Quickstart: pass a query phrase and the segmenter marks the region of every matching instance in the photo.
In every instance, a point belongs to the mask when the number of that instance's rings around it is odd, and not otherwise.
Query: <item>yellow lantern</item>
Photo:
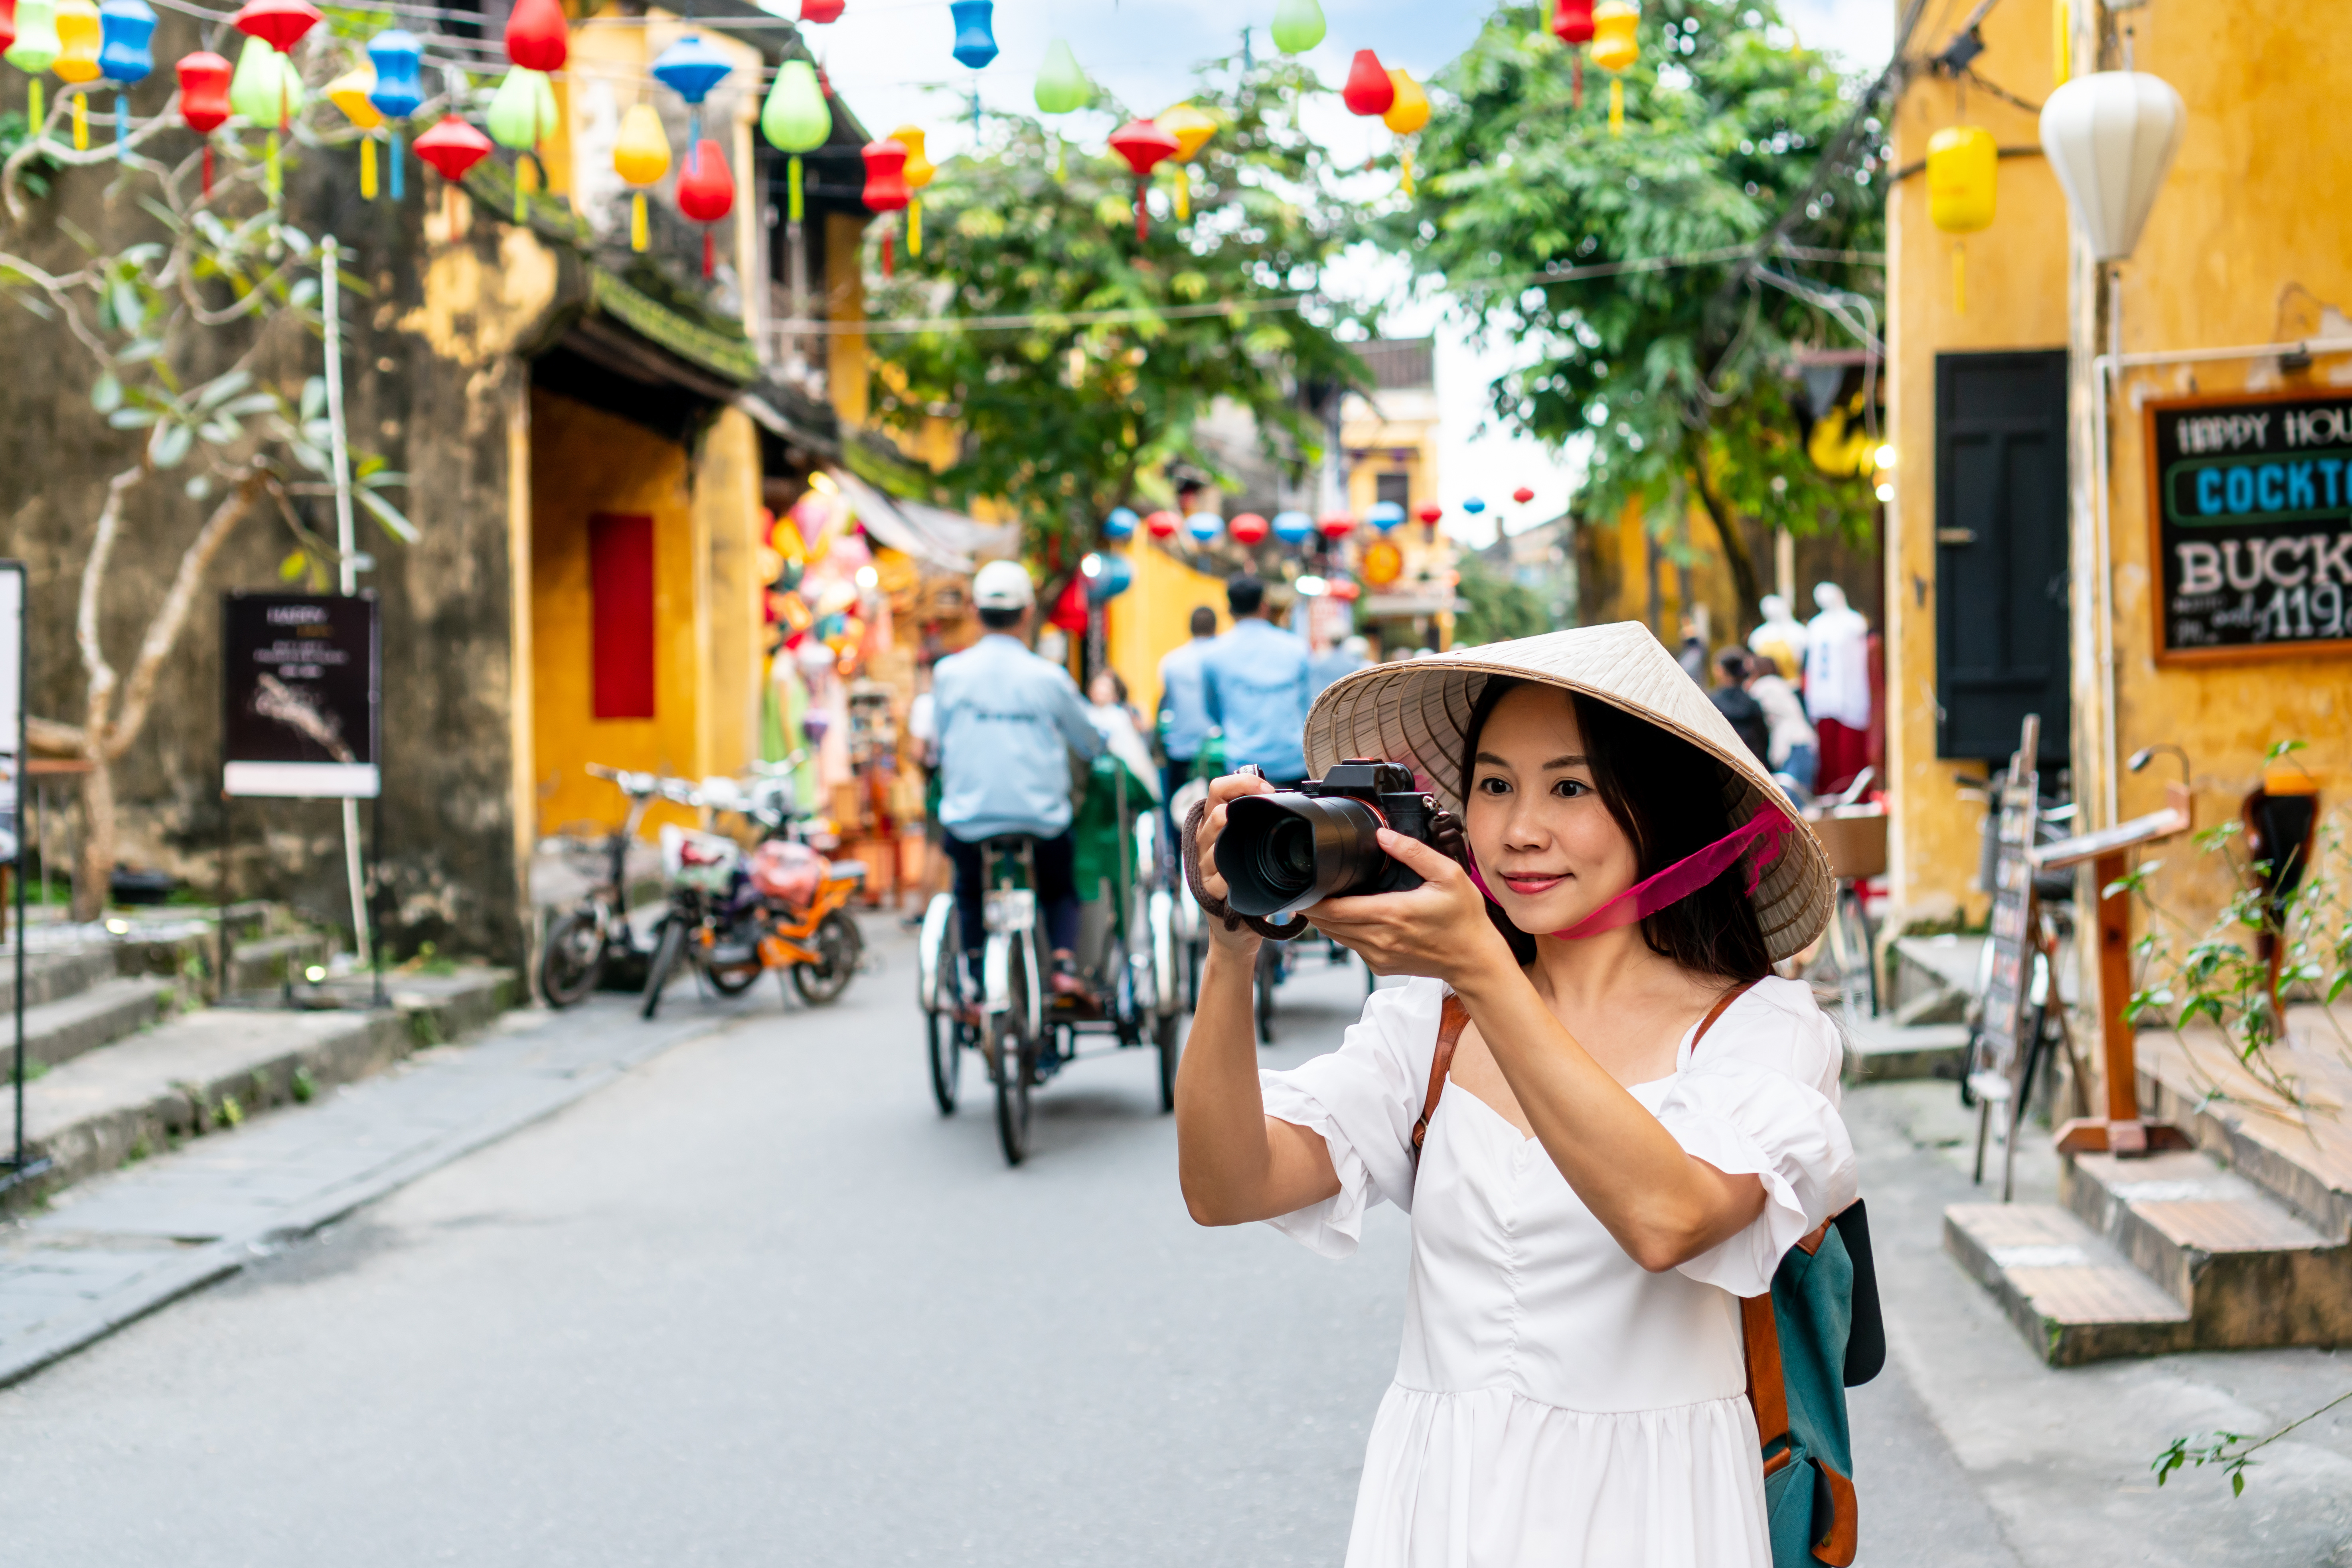
[[[1176,140],[1178,149],[1171,161],[1174,167],[1174,214],[1179,222],[1190,220],[1188,165],[1217,131],[1216,120],[1188,103],[1181,103],[1159,114],[1154,122]]]
[[[1391,107],[1382,115],[1383,123],[1399,138],[1418,132],[1428,121],[1431,111],[1427,95],[1404,69],[1392,68],[1388,72],[1393,89]],[[1414,192],[1411,147],[1400,147],[1402,192],[1409,196]]]
[[[912,124],[905,124],[894,130],[889,136],[906,147],[907,156],[901,175],[910,193],[907,223],[908,248],[911,258],[921,255],[920,193],[935,177],[938,166],[927,158],[926,132]]]
[[[99,58],[102,41],[102,25],[95,0],[59,0],[53,13],[59,50],[50,68],[60,79],[78,89],[86,88],[103,75]],[[85,91],[75,91],[72,107],[73,141],[76,151],[88,151],[89,138]]]
[[[1593,63],[1612,74],[1610,121],[1612,135],[1622,135],[1623,102],[1622,72],[1633,66],[1640,57],[1637,35],[1639,8],[1626,0],[1602,0],[1592,11],[1593,36],[1590,47]]]
[[[326,97],[362,132],[371,133],[384,123],[384,118],[370,100],[378,81],[373,64],[363,64],[331,80],[323,90]],[[377,194],[377,170],[373,135],[363,134],[360,149],[360,190],[362,200],[373,201]]]
[[[613,163],[615,172],[633,188],[631,208],[631,244],[634,251],[644,252],[649,246],[648,218],[643,187],[656,184],[669,166],[670,152],[658,111],[652,103],[641,102],[628,109],[620,125],[614,148]]]
[[[1954,126],[1937,132],[1929,142],[1926,160],[1930,220],[1939,231],[1958,237],[1985,229],[1995,220],[1998,149],[1991,132],[1979,126]],[[1956,314],[1965,314],[1964,242],[1956,239],[1953,262],[1953,282]]]

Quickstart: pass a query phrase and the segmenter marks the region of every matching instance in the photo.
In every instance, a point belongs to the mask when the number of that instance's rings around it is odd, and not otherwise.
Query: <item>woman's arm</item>
[[[1188,1210],[1197,1224],[1225,1226],[1271,1218],[1309,1206],[1339,1194],[1341,1186],[1328,1145],[1319,1133],[1265,1115],[1260,1091],[1252,989],[1259,937],[1247,928],[1230,932],[1214,919],[1208,921],[1211,942],[1193,1019],[1179,1067],[1175,1089],[1180,1179]],[[1203,885],[1213,897],[1223,898],[1226,887],[1216,874],[1211,850],[1224,824],[1226,802],[1242,794],[1265,792],[1271,787],[1254,776],[1233,775],[1214,780],[1198,847]]]
[[[1376,972],[1437,975],[1459,994],[1533,1130],[1563,1176],[1630,1257],[1651,1272],[1664,1271],[1701,1255],[1749,1225],[1763,1209],[1764,1188],[1756,1174],[1728,1175],[1688,1153],[1661,1122],[1590,1055],[1551,1013],[1486,917],[1481,895],[1457,865],[1424,844],[1382,829],[1381,847],[1424,878],[1424,887],[1409,892],[1328,901],[1308,912],[1317,926],[1362,954]]]

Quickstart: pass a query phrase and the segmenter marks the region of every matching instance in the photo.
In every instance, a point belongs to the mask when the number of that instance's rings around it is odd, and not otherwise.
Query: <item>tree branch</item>
[[[1740,600],[1743,614],[1751,618],[1760,618],[1760,584],[1754,562],[1738,525],[1738,521],[1726,499],[1717,492],[1708,474],[1704,446],[1690,454],[1695,488],[1717,531]]]
[[[183,555],[172,586],[149,626],[125,690],[120,716],[107,727],[101,741],[105,761],[118,760],[136,739],[143,724],[162,666],[175,643],[207,570],[227,538],[271,481],[267,468],[249,468],[235,489],[220,502]]]
[[[109,482],[106,500],[98,518],[90,550],[83,569],[78,602],[76,640],[88,678],[85,721],[81,731],[91,757],[98,758],[108,736],[108,717],[118,677],[103,652],[100,621],[100,595],[115,543],[119,536],[122,508],[127,496],[152,472],[150,447],[142,444],[141,459],[135,467],[117,474]]]
[[[55,756],[80,757],[87,754],[86,736],[83,728],[27,714],[26,721],[27,742],[34,751]]]

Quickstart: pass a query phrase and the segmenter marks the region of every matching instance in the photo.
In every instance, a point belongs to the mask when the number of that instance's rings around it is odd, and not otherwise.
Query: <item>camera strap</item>
[[[1745,825],[1620,893],[1573,926],[1549,934],[1561,940],[1579,940],[1602,934],[1651,916],[1710,885],[1756,846],[1759,851],[1747,864],[1745,891],[1752,897],[1767,867],[1778,858],[1793,824],[1769,806],[1760,806]],[[1467,866],[1474,882],[1486,898],[1497,902],[1472,860]]]

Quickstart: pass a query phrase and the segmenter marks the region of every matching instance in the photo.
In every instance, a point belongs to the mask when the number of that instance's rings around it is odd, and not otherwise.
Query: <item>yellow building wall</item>
[[[2304,7],[2169,7],[2132,11],[2137,68],[2164,79],[2183,96],[2189,117],[2178,157],[2133,258],[2120,267],[2121,348],[2129,354],[2259,344],[2342,331],[2352,309],[2352,252],[2336,194],[2352,179],[2352,148],[2311,130],[2333,122],[2352,63],[2352,34],[2315,26]],[[1927,224],[1924,177],[1902,181],[1890,198],[1892,420],[1901,458],[1888,550],[1889,764],[1898,785],[1892,843],[1896,900],[1913,910],[1980,898],[1969,892],[1981,805],[1957,798],[1948,766],[1934,761],[1934,354],[1938,351],[2065,345],[2069,318],[2066,212],[2053,175],[2040,156],[2001,160],[1996,224],[1967,242],[1967,314],[1953,310],[1949,241]],[[2271,742],[2301,737],[2327,805],[2352,791],[2352,659],[2301,654],[2235,664],[2160,668],[2156,664],[2142,406],[2149,399],[2290,387],[2274,357],[2128,371],[2111,406],[2109,484],[2117,757],[2158,741],[2179,744],[2192,758],[2200,824],[2232,817]],[[2053,38],[2044,6],[1998,6],[1984,19],[1980,73],[2037,100],[2052,85]],[[2201,922],[2228,894],[2215,860],[2178,845],[2164,851],[2157,896]],[[1928,135],[1955,118],[1952,85],[1919,78],[1894,121],[1897,168],[1922,158]],[[2095,826],[2105,819],[2102,730],[2081,714],[2095,668],[2076,671],[2075,793]],[[1967,111],[2004,146],[2036,143],[2035,118],[1979,91]],[[2158,809],[2177,765],[2168,759],[2117,781],[2121,817]],[[2320,357],[2304,378],[2315,386],[2352,385],[2352,357]],[[2087,574],[2077,553],[2078,605]]]
[[[1224,581],[1200,572],[1139,537],[1127,552],[1136,575],[1128,592],[1107,603],[1105,617],[1106,648],[1110,663],[1128,686],[1130,701],[1149,718],[1157,712],[1160,692],[1158,668],[1162,657],[1190,639],[1189,623],[1193,609],[1205,605],[1216,613],[1221,632],[1228,624]]]
[[[1584,529],[1583,564],[1599,567],[1607,588],[1587,599],[1593,624],[1630,620],[1646,623],[1670,647],[1679,647],[1681,619],[1693,605],[1706,608],[1709,646],[1719,648],[1740,640],[1738,596],[1712,519],[1696,500],[1688,504],[1683,538],[1693,556],[1688,570],[1690,595],[1686,604],[1682,594],[1683,574],[1674,563],[1674,541],[1660,540],[1655,614],[1651,607],[1648,576],[1648,509],[1638,496],[1626,505],[1613,524]]]
[[[1897,455],[1894,500],[1887,508],[1885,565],[1886,763],[1891,788],[1890,893],[1899,919],[1984,915],[1990,899],[1973,889],[1983,803],[1961,796],[1954,777],[1982,773],[1981,763],[1937,759],[1935,365],[1937,353],[2063,348],[2067,342],[2066,208],[2055,177],[2039,153],[2037,117],[1979,89],[1967,94],[1966,122],[1984,126],[2001,148],[2032,147],[2034,154],[1999,160],[1994,226],[1958,241],[1929,223],[1925,174],[1914,172],[1895,184],[1887,199],[1890,383],[1887,423]],[[1983,73],[2022,96],[2039,100],[2052,87],[2053,31],[2046,5],[1998,6],[1985,17]],[[1922,76],[1906,95],[1892,122],[1897,170],[1920,162],[1934,132],[1962,121],[1954,83]],[[1965,242],[1965,312],[1955,294],[1954,255]]]

